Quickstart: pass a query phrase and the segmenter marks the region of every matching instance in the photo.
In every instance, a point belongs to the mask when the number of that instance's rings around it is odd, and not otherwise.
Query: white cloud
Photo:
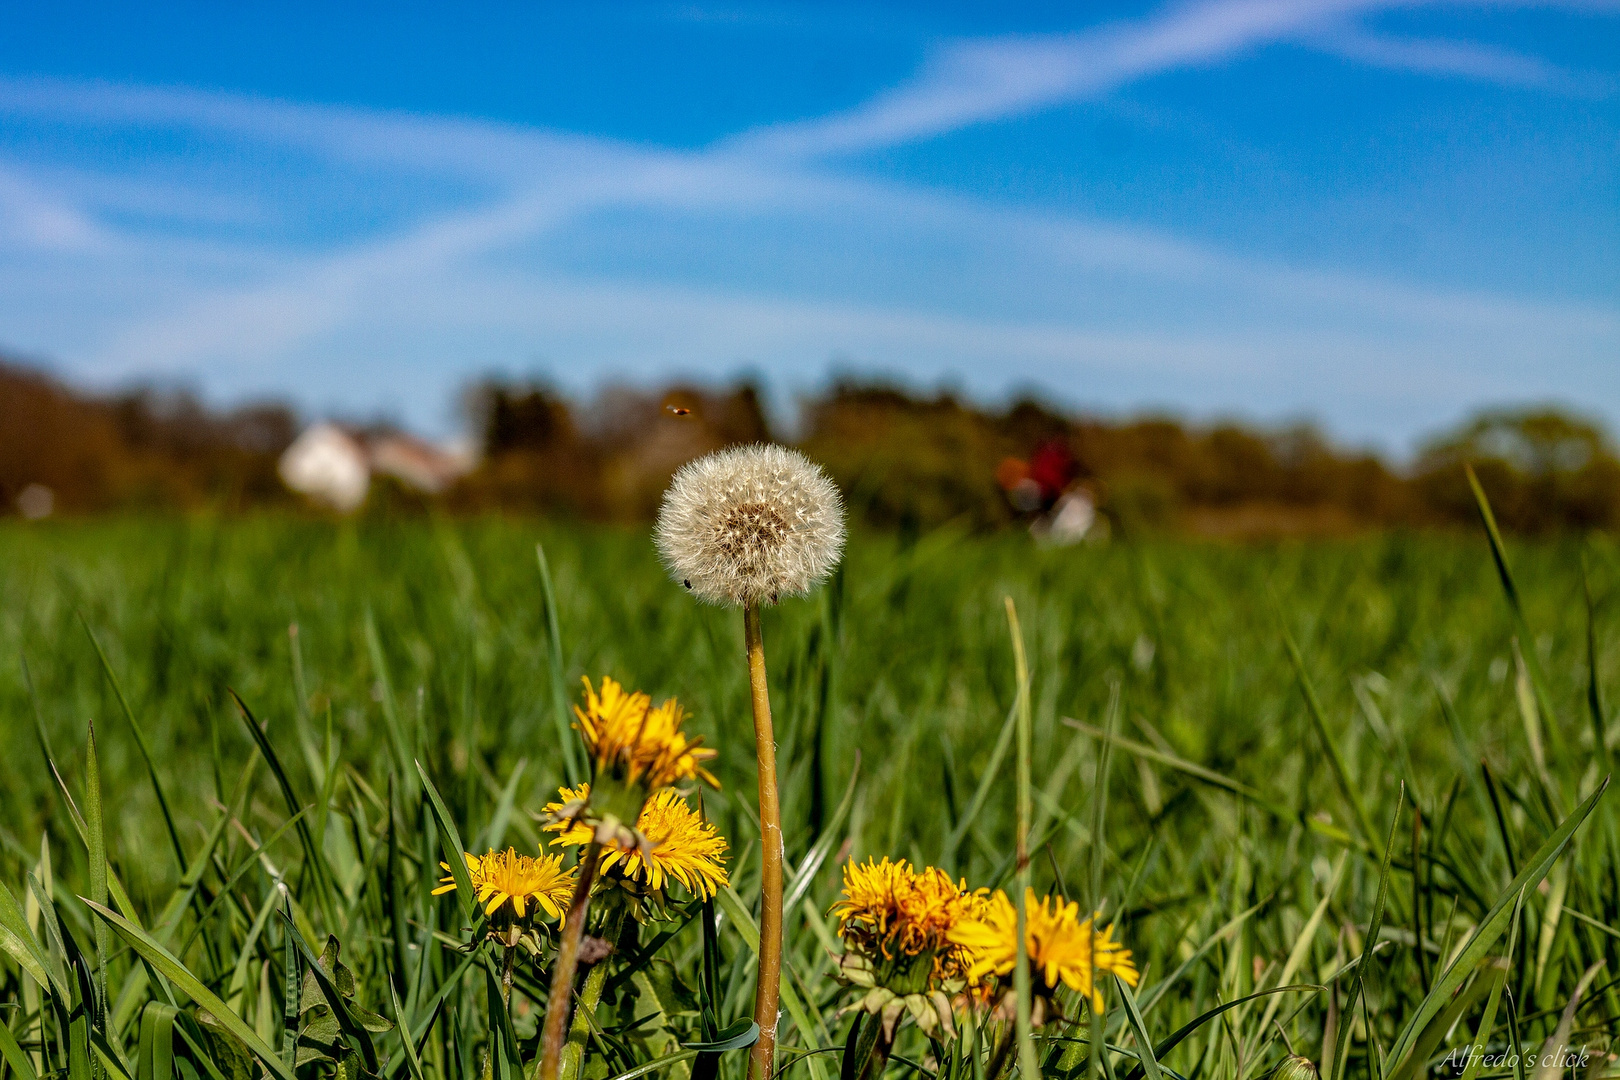
[[[1354,13],[1395,6],[1395,0],[1216,0],[1174,6],[1141,20],[1106,25],[1078,34],[1013,36],[953,42],[940,49],[915,78],[847,112],[791,124],[775,125],[742,135],[736,143],[752,151],[814,157],[856,151],[934,136],[969,125],[1025,113],[1062,102],[1100,95],[1133,80],[1172,69],[1209,63],[1264,43],[1283,39]]]
[[[1458,76],[1507,86],[1591,93],[1607,93],[1610,81],[1604,75],[1572,73],[1544,59],[1499,47],[1464,41],[1400,37],[1353,29],[1312,37],[1308,42],[1321,50],[1364,64],[1425,74]]]
[[[91,218],[73,205],[31,182],[19,173],[0,168],[0,240],[23,247],[53,252],[86,250],[105,243],[104,233]]]
[[[950,42],[941,47],[914,78],[844,113],[760,128],[737,137],[736,144],[754,152],[810,157],[850,153],[933,137],[971,125],[1030,113],[1062,103],[1099,97],[1136,80],[1174,70],[1215,64],[1277,42],[1307,44],[1368,64],[1437,74],[1460,75],[1518,86],[1583,86],[1590,90],[1609,85],[1603,76],[1575,78],[1541,59],[1476,43],[1401,39],[1364,32],[1356,27],[1357,19],[1393,9],[1440,6],[1440,0],[1203,0],[1171,4],[1142,19],[1107,24],[1080,33],[1006,36]],[[1541,5],[1523,3],[1613,14],[1614,5],[1568,0]]]

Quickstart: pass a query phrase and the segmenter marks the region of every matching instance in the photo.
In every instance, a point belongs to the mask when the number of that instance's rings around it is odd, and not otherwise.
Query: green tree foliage
[[[1426,447],[1416,467],[1413,484],[1421,501],[1439,516],[1452,519],[1467,515],[1474,502],[1463,467],[1471,464],[1489,497],[1500,525],[1517,532],[1548,532],[1566,529],[1613,529],[1620,524],[1620,461],[1597,422],[1548,408],[1488,411]]]

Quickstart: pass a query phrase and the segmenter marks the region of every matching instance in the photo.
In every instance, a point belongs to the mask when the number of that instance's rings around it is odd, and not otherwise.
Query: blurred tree
[[[473,429],[481,433],[483,453],[487,456],[494,457],[513,452],[544,452],[577,437],[568,405],[547,387],[534,383],[509,385],[490,380],[474,388],[467,397],[466,407]]]
[[[598,458],[582,440],[570,406],[549,387],[536,382],[504,383],[491,378],[473,387],[463,396],[463,411],[477,436],[482,456],[479,466],[454,487],[447,498],[452,508],[465,511],[501,509],[591,516],[599,503]]]
[[[111,504],[117,485],[122,446],[118,428],[107,411],[74,396],[45,375],[17,367],[0,364],[0,479],[0,512],[11,512],[20,493],[30,485],[42,485],[53,492],[56,511],[83,511],[101,509]]]
[[[953,521],[978,529],[1007,522],[1013,515],[996,479],[997,465],[1008,455],[1022,456],[1029,451],[986,414],[965,406],[949,393],[925,401],[889,387],[841,383],[806,407],[806,432],[801,446],[810,457],[823,464],[843,490],[852,513],[880,527],[925,528]]]
[[[34,483],[51,489],[56,512],[84,512],[137,507],[193,509],[208,506],[230,510],[287,498],[275,472],[276,459],[295,434],[296,420],[290,409],[277,403],[257,403],[229,412],[213,412],[186,391],[140,388],[106,400],[77,394],[42,372],[0,362],[0,513],[11,508],[20,490]]]
[[[1421,453],[1412,478],[1417,497],[1433,516],[1452,521],[1470,520],[1476,513],[1473,495],[1466,481],[1463,465],[1471,463],[1502,527],[1513,531],[1534,533],[1573,529],[1613,529],[1620,525],[1620,464],[1602,427],[1595,421],[1551,408],[1494,410],[1481,413],[1456,430],[1431,442]]]
[[[647,392],[624,387],[608,388],[592,408],[588,436],[598,448],[602,461],[601,489],[602,515],[617,521],[645,521],[655,515],[674,472],[687,461],[726,446],[770,441],[771,435],[756,386],[746,381],[727,389],[709,390],[680,383],[661,392]]]

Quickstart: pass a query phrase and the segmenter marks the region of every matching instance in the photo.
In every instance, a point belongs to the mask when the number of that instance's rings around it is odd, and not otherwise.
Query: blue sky
[[[149,378],[192,385],[219,402],[275,393],[313,413],[390,414],[430,433],[453,430],[455,392],[481,373],[538,374],[581,396],[608,382],[761,377],[783,405],[843,371],[956,388],[990,402],[1032,388],[1067,406],[1117,414],[1165,408],[1198,418],[1316,419],[1338,437],[1396,451],[1484,403],[1558,400],[1620,425],[1620,2],[1441,3],[1383,0],[1221,0],[1129,5],[521,5],[431,9],[406,5],[3,3],[0,42],[0,348],[97,387]]]

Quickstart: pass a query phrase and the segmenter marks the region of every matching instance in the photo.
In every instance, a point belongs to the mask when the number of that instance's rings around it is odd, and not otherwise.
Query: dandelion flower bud
[[[744,605],[774,600],[783,595],[803,595],[825,578],[841,557],[845,536],[841,495],[820,468],[795,451],[774,445],[758,444],[719,451],[689,463],[677,472],[663,500],[656,531],[657,548],[673,576],[700,599],[713,604]]]
[[[1317,1080],[1318,1072],[1315,1064],[1308,1058],[1295,1054],[1290,1054],[1278,1066],[1273,1075],[1275,1080]]]

